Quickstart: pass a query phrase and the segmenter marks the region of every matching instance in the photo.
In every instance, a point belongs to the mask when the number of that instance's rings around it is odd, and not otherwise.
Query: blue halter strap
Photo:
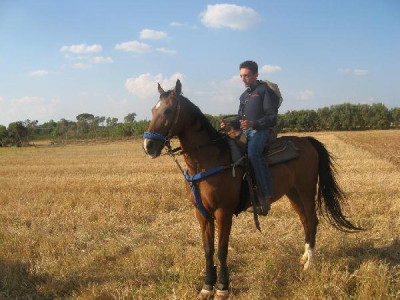
[[[167,138],[161,134],[157,133],[149,132],[144,132],[143,137],[146,139],[151,139],[163,141],[166,141]]]

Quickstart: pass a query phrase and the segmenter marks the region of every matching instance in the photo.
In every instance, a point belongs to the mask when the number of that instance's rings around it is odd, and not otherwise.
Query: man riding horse
[[[257,80],[258,74],[258,66],[256,62],[252,61],[244,61],[239,67],[241,79],[247,89],[241,95],[238,116],[235,120],[231,121],[222,120],[220,126],[223,130],[232,127],[235,129],[242,129],[247,139],[247,147],[248,157],[254,172],[259,190],[259,200],[254,207],[256,213],[262,215],[267,215],[270,208],[270,204],[273,194],[271,176],[267,163],[263,154],[264,149],[268,139],[271,128],[277,125],[277,119],[279,103],[279,98],[273,93],[268,93],[268,86],[264,82]]]

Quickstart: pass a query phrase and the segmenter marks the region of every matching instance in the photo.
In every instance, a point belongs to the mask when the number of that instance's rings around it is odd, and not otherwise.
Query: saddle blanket
[[[271,166],[291,160],[297,158],[299,155],[297,148],[292,141],[285,137],[280,137],[282,138],[277,138],[270,142],[270,144],[265,148],[264,152],[268,165]],[[246,150],[246,145],[243,141],[239,140],[228,139],[228,142],[231,149],[232,159],[235,162],[239,160],[242,157]]]

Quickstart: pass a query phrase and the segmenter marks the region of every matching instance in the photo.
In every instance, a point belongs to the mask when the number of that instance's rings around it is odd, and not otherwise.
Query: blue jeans
[[[257,182],[257,185],[265,197],[272,197],[272,184],[271,175],[267,164],[265,159],[263,155],[263,151],[269,135],[269,130],[257,130],[250,128],[251,129],[243,130],[247,138],[248,150],[248,157],[253,168]]]

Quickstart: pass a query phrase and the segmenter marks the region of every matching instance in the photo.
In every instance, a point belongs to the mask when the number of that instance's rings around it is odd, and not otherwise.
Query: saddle
[[[253,215],[256,228],[261,231],[260,225],[258,220],[258,216],[254,211],[254,205],[257,203],[259,195],[259,191],[257,187],[255,177],[251,167],[247,159],[243,160],[246,156],[247,148],[247,142],[244,133],[243,135],[241,130],[231,130],[227,135],[229,136],[228,143],[230,147],[232,159],[235,165],[242,165],[246,170],[246,175],[243,179],[241,185],[241,190],[240,201],[235,211],[236,216],[243,211],[247,201],[250,200],[253,206]],[[287,137],[283,137],[277,138],[277,131],[274,129],[270,129],[269,137],[263,152],[269,166],[273,166],[296,158],[299,156],[299,151],[292,141]]]
[[[286,137],[282,137],[278,138],[276,128],[270,129],[269,137],[266,143],[263,153],[269,166],[271,166],[291,160],[296,158],[299,156],[298,149],[290,139]],[[246,136],[239,130],[229,131],[228,135],[230,138],[229,145],[231,149],[232,159],[235,162],[239,160],[246,153],[247,149]]]

